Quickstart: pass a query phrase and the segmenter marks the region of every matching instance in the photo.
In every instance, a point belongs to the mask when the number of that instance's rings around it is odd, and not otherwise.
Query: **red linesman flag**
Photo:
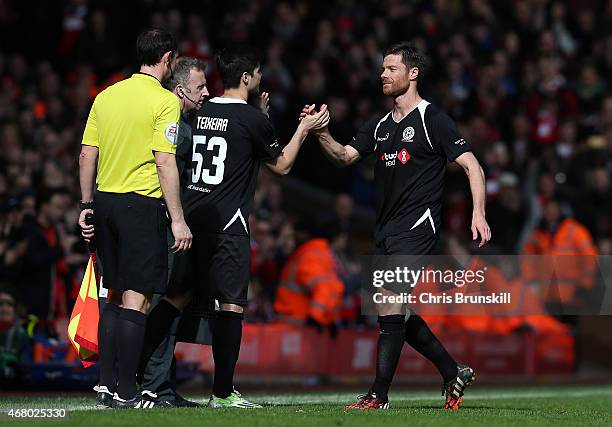
[[[99,317],[98,290],[95,269],[96,258],[95,253],[92,253],[88,262],[77,299],[73,309],[68,327],[68,337],[76,350],[80,360],[85,368],[92,366],[98,359],[98,327]]]

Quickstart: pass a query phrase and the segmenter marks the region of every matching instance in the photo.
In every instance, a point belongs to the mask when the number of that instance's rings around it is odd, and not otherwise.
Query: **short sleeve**
[[[82,145],[86,145],[90,146],[99,147],[98,134],[97,120],[96,109],[96,104],[98,100],[97,96],[90,110],[82,140]]]
[[[359,153],[362,159],[366,157],[375,151],[376,147],[376,140],[374,135],[379,119],[371,119],[359,128],[356,134],[348,145],[354,147]]]
[[[427,126],[432,135],[434,144],[438,146],[449,162],[453,161],[463,153],[472,151],[472,147],[460,134],[454,121],[447,115],[438,111],[432,113],[428,121]]]
[[[250,129],[254,146],[255,156],[261,161],[265,162],[270,161],[278,157],[284,148],[284,145],[280,144],[273,124],[269,118],[262,113],[258,113],[254,118],[252,125]]]
[[[176,149],[180,116],[180,109],[178,100],[175,96],[168,92],[169,96],[165,96],[163,100],[158,107],[155,117],[154,132],[151,144],[152,151],[176,154]]]
[[[177,141],[176,156],[176,161],[179,175],[184,183],[183,176],[186,172],[190,163],[192,154],[192,129],[190,125],[181,119],[179,126]]]

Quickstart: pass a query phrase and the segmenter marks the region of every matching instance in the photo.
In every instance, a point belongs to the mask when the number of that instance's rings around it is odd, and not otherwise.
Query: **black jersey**
[[[375,152],[376,222],[375,240],[378,244],[388,236],[411,231],[419,227],[426,227],[435,235],[441,224],[441,210],[443,187],[447,161],[453,161],[460,155],[471,150],[470,144],[462,138],[451,118],[423,99],[411,112],[397,123],[391,112],[379,119],[373,119],[360,128],[357,134],[350,143],[363,158]]]
[[[192,124],[193,136],[191,155],[190,182],[183,194],[183,204],[188,225],[195,230],[213,233],[225,233],[239,235],[249,235],[248,218],[251,211],[260,163],[275,159],[282,151],[283,147],[278,143],[273,125],[269,118],[254,107],[241,100],[218,97],[207,101],[197,113]]]
[[[192,148],[191,144],[192,140],[192,130],[187,117],[184,113],[181,113],[180,122],[176,140],[177,144],[176,153],[176,161],[179,174],[179,179],[181,190],[181,192],[185,191],[188,184],[190,184],[190,174],[191,152]]]

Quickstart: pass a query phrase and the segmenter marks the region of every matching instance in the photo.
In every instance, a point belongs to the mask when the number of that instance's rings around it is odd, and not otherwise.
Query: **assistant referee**
[[[136,45],[140,71],[102,91],[94,100],[83,136],[80,158],[81,213],[78,223],[87,242],[95,235],[99,256],[104,272],[104,286],[109,289],[108,302],[101,314],[99,327],[100,371],[97,405],[121,408],[139,407],[140,399],[136,387],[136,373],[143,345],[146,317],[152,295],[165,292],[167,284],[167,211],[170,217],[175,252],[187,250],[191,245],[192,235],[184,219],[180,200],[179,179],[175,158],[177,133],[180,114],[179,102],[173,94],[162,87],[161,81],[170,76],[178,48],[176,37],[164,30],[150,30],[139,35]],[[85,223],[86,214],[94,214],[94,227]],[[94,197],[94,179],[98,185]]]

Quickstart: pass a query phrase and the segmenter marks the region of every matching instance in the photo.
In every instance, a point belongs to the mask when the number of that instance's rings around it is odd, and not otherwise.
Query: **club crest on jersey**
[[[415,134],[415,129],[412,127],[410,126],[405,128],[402,134],[402,142],[412,142],[413,138]]]

